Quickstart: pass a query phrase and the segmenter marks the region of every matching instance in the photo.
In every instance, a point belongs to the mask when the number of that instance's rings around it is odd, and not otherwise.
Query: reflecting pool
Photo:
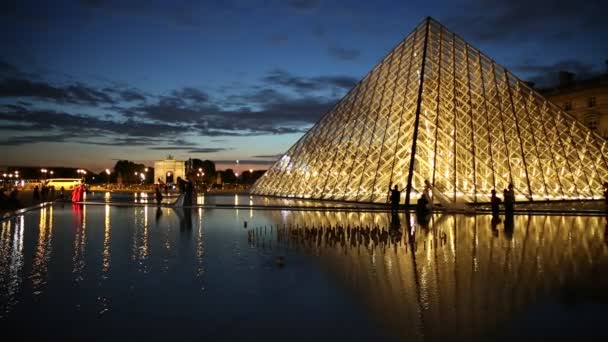
[[[515,216],[512,221],[496,222],[488,214],[475,216],[436,214],[427,222],[418,222],[415,216],[370,212],[353,212],[194,208],[186,209],[158,208],[154,206],[116,206],[101,203],[84,205],[57,204],[0,222],[0,322],[4,332],[16,332],[22,337],[137,338],[198,337],[212,340],[240,338],[275,340],[329,337],[359,340],[438,340],[450,336],[492,340],[526,337],[607,335],[604,318],[608,308],[608,240],[606,218],[595,216]]]

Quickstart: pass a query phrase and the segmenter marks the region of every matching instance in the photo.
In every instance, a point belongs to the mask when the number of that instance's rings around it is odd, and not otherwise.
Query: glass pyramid
[[[433,185],[433,193],[440,193],[451,202],[489,202],[492,188],[502,195],[502,190],[512,183],[517,201],[583,199],[602,198],[602,183],[608,180],[608,142],[543,97],[509,72],[433,19],[427,18],[401,42],[328,112],[255,183],[252,189],[252,194],[291,197],[362,202],[387,203],[390,183],[404,189],[401,203],[415,201],[423,190],[426,179]]]

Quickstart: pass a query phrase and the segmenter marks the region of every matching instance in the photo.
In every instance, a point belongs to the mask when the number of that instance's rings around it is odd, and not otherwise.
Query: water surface
[[[33,211],[0,223],[0,324],[25,336],[39,336],[49,339],[64,337],[145,337],[159,340],[171,336],[214,339],[246,338],[274,340],[332,337],[359,340],[437,340],[449,336],[490,339],[529,337],[606,335],[603,318],[608,306],[608,248],[606,242],[605,217],[517,216],[509,224],[493,222],[490,216],[436,215],[425,225],[418,224],[416,218],[403,215],[391,218],[387,213],[229,209],[174,209],[151,206],[57,205]],[[19,329],[23,322],[34,329]]]

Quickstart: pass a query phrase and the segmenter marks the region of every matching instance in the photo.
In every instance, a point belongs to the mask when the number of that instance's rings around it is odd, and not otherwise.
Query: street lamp
[[[51,176],[51,178],[54,173],[55,172],[51,170],[50,172],[49,170],[49,172]]]
[[[148,172],[148,168],[147,167],[143,170],[146,172]]]
[[[107,183],[106,188],[109,188],[109,179],[110,173],[111,173],[109,169],[105,169],[105,172],[107,176]]]

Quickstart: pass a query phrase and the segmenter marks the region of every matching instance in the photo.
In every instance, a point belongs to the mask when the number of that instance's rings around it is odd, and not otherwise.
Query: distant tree
[[[188,175],[195,176],[199,173],[199,168],[204,174],[203,181],[209,184],[214,182],[216,170],[215,169],[215,165],[212,161],[208,160],[194,159],[190,159],[191,169]]]
[[[138,164],[131,161],[125,160],[118,160],[114,167],[114,172],[116,176],[126,183],[137,183],[141,182],[141,178],[135,175],[136,172],[144,172],[145,166],[144,164]],[[146,178],[154,178],[150,176]]]
[[[243,184],[252,184],[256,182],[266,171],[264,170],[255,170],[252,172],[248,171],[244,171],[239,177],[239,181]]]
[[[236,183],[237,179],[235,174],[233,170],[231,169],[227,169],[223,171],[219,171],[221,172],[221,177],[224,183]]]

